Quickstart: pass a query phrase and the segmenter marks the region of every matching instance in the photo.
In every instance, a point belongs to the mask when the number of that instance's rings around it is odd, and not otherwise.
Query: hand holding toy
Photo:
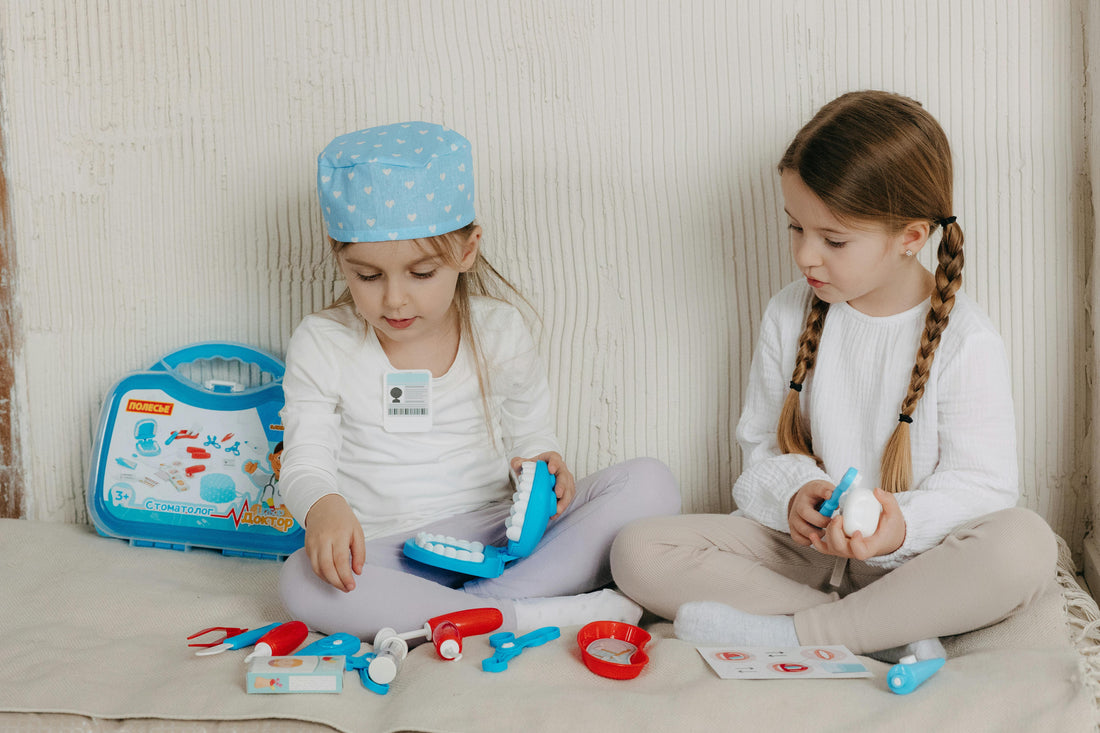
[[[874,490],[854,484],[840,499],[840,509],[843,520],[844,533],[851,538],[858,530],[865,537],[869,537],[874,534],[877,529],[880,516],[883,510],[882,506],[875,497]]]
[[[833,516],[839,507],[843,518],[843,526],[845,534],[850,537],[858,531],[865,537],[871,536],[877,528],[879,517],[882,511],[882,506],[875,497],[873,490],[861,486],[862,478],[853,466],[845,474],[830,496],[819,508],[819,513],[828,518]]]

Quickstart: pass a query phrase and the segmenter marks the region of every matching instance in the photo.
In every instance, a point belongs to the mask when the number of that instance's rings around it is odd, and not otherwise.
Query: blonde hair
[[[878,90],[847,93],[825,105],[796,135],[779,163],[779,171],[794,171],[838,220],[875,223],[895,235],[915,221],[929,221],[932,229],[942,226],[934,288],[906,394],[899,407],[899,420],[883,451],[880,468],[882,489],[894,493],[908,490],[913,480],[909,427],[917,403],[923,394],[942,333],[946,327],[962,279],[964,235],[952,216],[953,177],[950,147],[941,126],[916,100]],[[811,435],[800,410],[800,390],[813,369],[829,305],[814,296],[801,334],[789,391],[781,411],[777,431],[779,447],[785,453],[805,454],[822,466],[822,462],[813,452]]]
[[[530,307],[525,298],[484,256],[479,248],[473,265],[469,270],[459,273],[456,284],[454,302],[459,323],[461,341],[468,344],[474,359],[485,419],[491,439],[495,440],[489,404],[490,378],[487,362],[480,347],[479,339],[473,324],[471,302],[472,296],[482,296],[513,303],[515,299]],[[480,227],[475,220],[460,229],[431,237],[414,239],[417,246],[427,254],[436,257],[449,267],[459,268],[465,245]],[[346,307],[355,308],[350,289],[346,288],[326,310]],[[334,256],[338,256],[341,250],[350,243],[329,238]],[[365,328],[371,327],[364,321]]]

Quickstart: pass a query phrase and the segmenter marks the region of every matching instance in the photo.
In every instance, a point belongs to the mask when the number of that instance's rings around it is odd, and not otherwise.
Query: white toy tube
[[[869,537],[876,531],[882,510],[882,506],[875,496],[873,490],[862,486],[856,482],[841,496],[839,504],[843,522],[843,528],[846,535],[850,537],[857,532],[861,532],[863,537]]]

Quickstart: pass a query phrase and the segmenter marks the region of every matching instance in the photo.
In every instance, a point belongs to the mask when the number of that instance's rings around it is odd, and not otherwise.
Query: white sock
[[[603,620],[618,621],[636,625],[641,618],[642,608],[627,597],[610,588],[572,596],[531,598],[514,600],[517,631],[527,631],[547,626],[568,626],[583,625],[592,621]]]
[[[915,656],[917,661],[923,661],[940,658],[946,659],[947,654],[939,638],[934,637],[913,642],[905,645],[867,654],[868,656],[881,661],[894,664],[899,663],[904,656]]]
[[[681,640],[695,644],[737,644],[747,646],[793,647],[799,645],[792,616],[775,616],[750,614],[721,603],[709,601],[685,603],[679,607],[674,622],[674,634]]]

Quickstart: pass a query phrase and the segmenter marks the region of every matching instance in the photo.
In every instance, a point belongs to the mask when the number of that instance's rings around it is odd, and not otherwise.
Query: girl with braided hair
[[[837,644],[890,661],[910,652],[922,658],[945,656],[938,637],[966,632],[1002,620],[1040,596],[1055,577],[1056,544],[1049,526],[1033,512],[1015,506],[1019,497],[1013,406],[1007,356],[1000,335],[975,303],[960,291],[965,236],[953,212],[951,152],[943,129],[919,103],[893,93],[866,91],[846,94],[824,106],[794,137],[779,165],[793,258],[803,277],[774,296],[764,315],[736,437],[744,453],[744,470],[732,489],[739,510],[732,515],[689,515],[641,520],[621,531],[612,549],[612,571],[619,588],[654,613],[674,620],[678,637],[696,643],[784,646]],[[877,527],[869,536],[844,534],[842,518],[823,516],[819,510],[849,466],[857,468],[883,508]],[[930,273],[914,255],[938,237],[938,267]]]

